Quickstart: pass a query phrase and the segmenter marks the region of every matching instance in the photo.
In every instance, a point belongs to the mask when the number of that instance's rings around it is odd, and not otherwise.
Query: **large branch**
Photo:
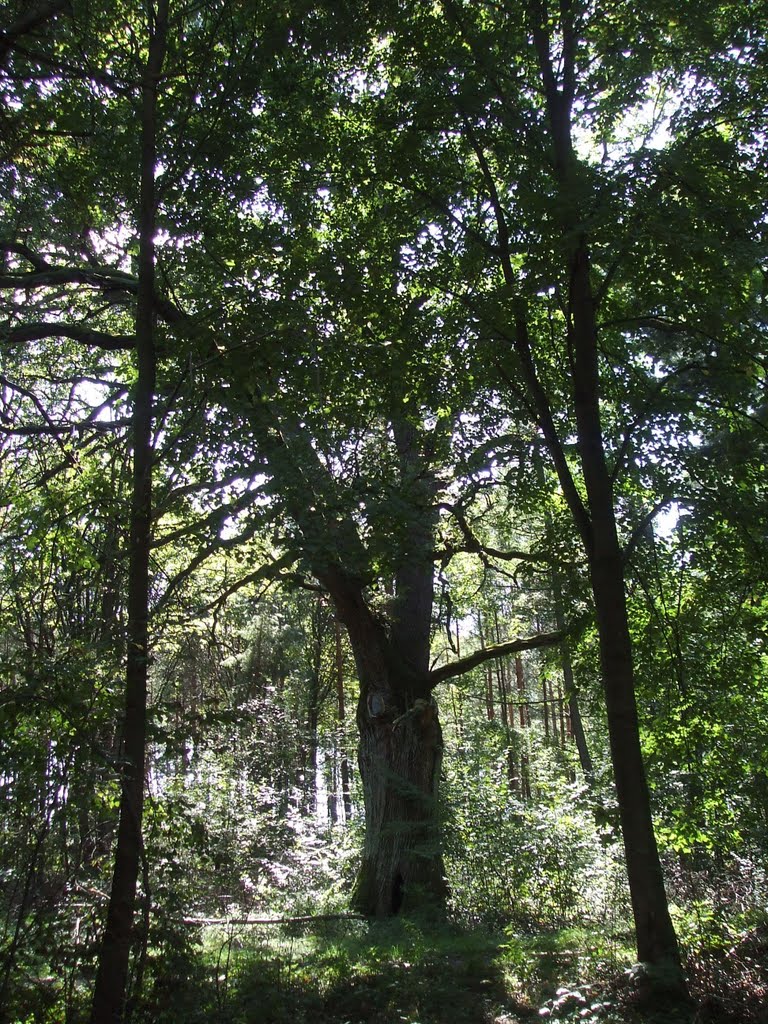
[[[551,646],[561,643],[572,632],[571,628],[557,631],[537,634],[529,637],[518,638],[493,645],[476,651],[472,654],[432,670],[429,674],[429,684],[433,687],[446,680],[463,674],[488,661],[512,654],[547,646]]]
[[[69,0],[49,0],[35,5],[31,5],[20,17],[5,28],[0,29],[0,67],[4,64],[8,54],[13,47],[17,39],[32,32],[59,13],[70,7]]]
[[[269,584],[290,578],[284,570],[289,569],[297,560],[297,555],[291,552],[286,552],[274,561],[260,567],[256,570],[242,577],[223,589],[214,600],[207,603],[201,610],[205,613],[213,611],[222,607],[229,597],[245,587],[253,584],[262,582]],[[317,592],[326,593],[322,588],[312,588]]]
[[[16,427],[8,424],[5,416],[0,412],[0,430],[4,435],[17,437],[30,436],[61,436],[85,433],[89,431],[101,435],[125,429],[130,426],[131,420],[127,418],[108,421],[97,421],[89,419],[67,423],[53,423],[36,426],[22,426]]]
[[[0,241],[0,253],[13,254],[26,260],[35,269],[25,272],[12,272],[0,274],[0,289],[28,290],[72,284],[83,285],[109,293],[123,293],[136,297],[138,293],[138,278],[122,271],[108,267],[63,267],[52,264],[25,244],[6,239]],[[167,299],[155,293],[153,301],[155,309],[164,321],[170,324],[176,324],[186,320],[186,314]]]
[[[76,324],[50,323],[19,325],[9,330],[0,329],[0,342],[22,343],[50,338],[67,337],[88,347],[104,349],[110,351],[121,351],[134,349],[136,345],[135,335],[117,335],[95,330]]]

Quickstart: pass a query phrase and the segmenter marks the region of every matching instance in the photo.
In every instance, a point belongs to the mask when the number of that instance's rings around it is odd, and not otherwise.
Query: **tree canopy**
[[[499,713],[507,734],[508,784],[522,800],[531,796],[530,763],[519,744],[531,721],[522,654],[541,672],[545,737],[575,738],[595,817],[621,834],[639,958],[669,998],[687,999],[682,959],[664,885],[662,858],[766,840],[765,489],[766,429],[766,5],[760,2],[608,4],[584,0],[351,4],[238,1],[11,2],[0,40],[0,360],[2,709],[8,708],[8,820],[21,836],[35,786],[50,787],[80,822],[82,868],[115,853],[92,1020],[129,1017],[145,971],[151,898],[144,815],[147,773],[164,743],[183,778],[193,749],[224,724],[188,716],[187,676],[233,688],[232,719],[291,708],[307,733],[275,727],[302,777],[301,813],[317,813],[319,780],[327,763],[352,817],[350,762],[338,733],[354,700],[364,836],[351,904],[367,917],[446,905],[446,837],[438,797],[446,744],[437,697],[477,689],[489,729]],[[9,989],[44,847],[60,809],[54,800],[14,864],[1,999]],[[284,669],[241,620],[269,622],[269,641],[304,667]],[[581,720],[581,701],[599,761],[610,761],[611,786],[598,779]],[[137,891],[145,901],[143,948],[136,947]],[[174,664],[185,666],[166,697],[161,680]],[[25,765],[47,731],[49,758]]]

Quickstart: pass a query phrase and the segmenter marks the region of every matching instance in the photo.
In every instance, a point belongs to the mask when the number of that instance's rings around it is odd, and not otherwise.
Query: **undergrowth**
[[[567,927],[530,936],[478,928],[468,929],[442,922],[397,919],[369,924],[350,920],[315,924],[310,934],[304,925],[259,931],[240,927],[207,929],[181,972],[158,972],[140,1013],[141,1024],[314,1024],[522,1024],[534,1020],[621,1024],[762,1024],[760,988],[746,986],[752,998],[727,1001],[724,987],[717,1001],[694,972],[695,1004],[685,1011],[658,1003],[651,1009],[639,1003],[632,978],[633,948],[631,930],[611,932]],[[756,956],[760,940],[764,956],[766,938],[752,935],[750,950]],[[696,971],[709,962],[697,951]]]

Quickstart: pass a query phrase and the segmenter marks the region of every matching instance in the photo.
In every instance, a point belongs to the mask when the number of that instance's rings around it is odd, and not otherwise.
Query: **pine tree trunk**
[[[528,723],[529,725],[525,697],[525,690],[524,669],[522,659],[519,655],[515,657],[515,671],[517,695],[520,702],[519,707],[519,724],[521,729],[525,728]]]
[[[573,668],[567,641],[561,645],[561,663],[565,695],[568,703],[568,731],[575,741],[580,763],[587,785],[592,786],[594,779],[594,768],[587,742],[580,711]],[[561,631],[565,625],[565,618],[563,610],[562,592],[558,576],[555,571],[552,578],[556,628]]]
[[[509,726],[509,718],[505,664],[503,658],[498,658],[495,664],[495,668],[497,677],[500,714],[502,723],[507,730]],[[497,609],[494,610],[495,639],[498,644],[501,640],[501,635]]]
[[[486,713],[488,721],[493,721],[495,717],[494,692],[493,681],[493,665],[489,662],[486,666],[484,676],[485,684]],[[481,613],[478,611],[477,615],[479,642],[480,640],[480,648],[484,650],[486,646]]]
[[[342,793],[345,821],[351,820],[352,813],[351,784],[349,766],[345,742],[345,723],[346,715],[344,685],[344,677],[343,654],[341,627],[339,620],[335,618],[334,623],[335,651],[335,664],[337,707],[337,718],[339,729],[340,770]]]

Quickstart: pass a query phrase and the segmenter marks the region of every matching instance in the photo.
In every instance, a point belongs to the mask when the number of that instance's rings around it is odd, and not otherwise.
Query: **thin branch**
[[[660,512],[667,506],[676,500],[674,496],[669,496],[659,501],[644,515],[635,528],[625,546],[623,556],[625,564],[629,561],[635,550],[640,539],[649,526]]]
[[[519,286],[518,277],[514,270],[511,260],[511,238],[504,210],[494,177],[484,151],[474,133],[466,115],[461,112],[465,133],[478,161],[483,177],[496,221],[499,241],[498,253],[505,282],[511,293],[515,293]]]
[[[464,515],[457,506],[446,502],[438,503],[438,508],[449,512],[457,522],[466,543],[461,547],[447,544],[444,551],[451,554],[460,551],[479,554],[507,561],[522,560],[520,561],[546,562],[550,561],[549,556],[540,555],[527,551],[514,549],[510,550],[502,550],[482,544],[475,536]]]
[[[181,920],[184,924],[194,926],[221,926],[225,927],[234,925],[241,926],[258,925],[256,926],[312,923],[318,921],[368,921],[367,917],[361,914],[347,913],[331,914],[309,915],[297,917],[271,918],[214,918],[186,917]]]
[[[703,371],[703,366],[696,362],[688,362],[675,368],[661,380],[653,382],[654,386],[640,413],[628,424],[624,430],[622,441],[616,455],[610,477],[612,484],[616,483],[635,431],[646,419],[653,409],[654,403],[664,391],[671,380],[693,370]]]
[[[227,599],[239,590],[250,584],[266,580],[269,584],[287,576],[281,571],[292,566],[297,560],[297,555],[290,553],[285,553],[273,562],[263,566],[253,572],[246,575],[223,589],[214,600],[203,606],[202,611],[207,613],[224,605]],[[313,588],[323,593],[326,592],[321,588]]]

